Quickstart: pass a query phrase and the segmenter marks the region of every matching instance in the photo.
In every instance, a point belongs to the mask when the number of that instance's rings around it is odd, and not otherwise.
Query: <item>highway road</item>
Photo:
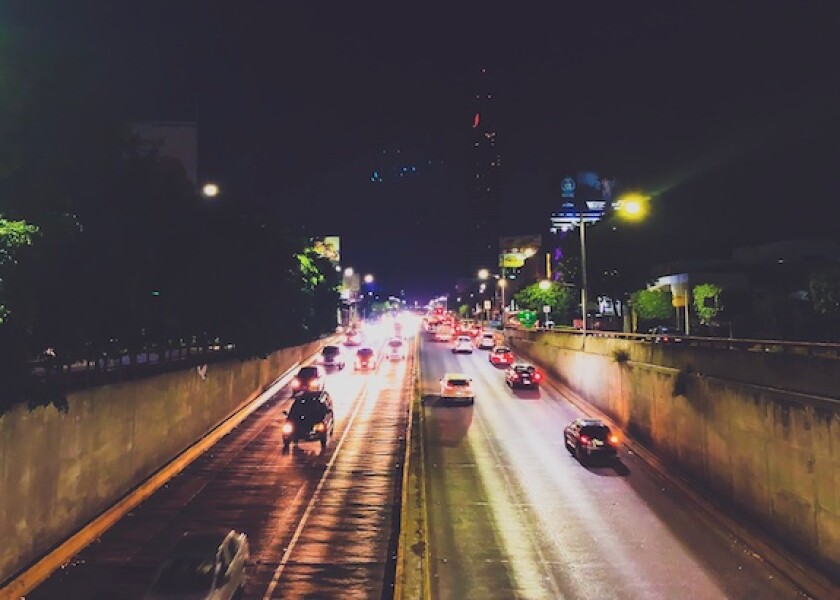
[[[563,426],[583,413],[552,389],[510,391],[504,382],[504,369],[490,365],[486,350],[453,356],[449,345],[424,340],[421,346],[421,363],[432,598],[439,599],[676,599],[801,599],[803,595],[741,542],[719,528],[641,460],[623,448],[615,465],[583,466],[563,447]],[[474,406],[442,406],[438,399],[438,379],[446,372],[464,372],[472,377],[477,399]]]
[[[282,411],[288,407],[291,391],[282,389],[216,445],[26,597],[30,599],[139,598],[144,594],[159,564],[184,532],[229,527],[249,534],[251,562],[245,598],[391,598],[396,538],[394,528],[403,458],[408,396],[414,385],[410,360],[380,363],[376,374],[354,373],[350,359],[345,370],[327,375],[326,388],[334,398],[337,427],[332,441],[323,452],[318,442],[303,443],[284,454],[281,439]]]

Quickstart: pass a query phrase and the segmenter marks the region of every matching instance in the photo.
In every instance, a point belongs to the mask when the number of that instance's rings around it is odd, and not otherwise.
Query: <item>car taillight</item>
[[[609,436],[608,440],[611,445],[617,445],[619,441],[619,437],[613,434]]]
[[[285,423],[282,427],[282,432],[286,434],[292,433],[294,428],[293,429],[293,425],[289,423]]]
[[[538,372],[533,374],[533,379],[536,381],[538,381],[542,379],[542,375]]]
[[[519,379],[519,374],[515,373],[512,376],[513,379]]]
[[[664,342],[666,342],[670,339],[666,336],[664,336],[663,339]]]
[[[580,443],[583,445],[588,445],[590,442],[590,438],[586,435],[581,435],[580,438]]]

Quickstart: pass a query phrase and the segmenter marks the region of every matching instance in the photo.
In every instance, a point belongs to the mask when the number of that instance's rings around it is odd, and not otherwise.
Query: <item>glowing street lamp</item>
[[[616,209],[619,215],[625,219],[637,221],[643,219],[648,211],[650,197],[636,192],[621,195],[616,203]]]
[[[544,279],[539,282],[539,289],[545,291],[549,290],[551,286],[551,282],[547,280]]]
[[[344,271],[344,275],[347,277],[352,277],[354,273],[354,269],[351,267],[346,267]]]
[[[366,274],[364,277],[364,281],[366,284],[370,284],[373,283],[374,279],[373,275],[371,274]]]
[[[490,274],[488,269],[484,268],[483,268],[478,271],[478,275],[479,279],[485,280],[488,279]]]
[[[212,182],[209,182],[203,185],[201,194],[206,198],[214,198],[218,196],[220,192],[220,188],[217,184]]]

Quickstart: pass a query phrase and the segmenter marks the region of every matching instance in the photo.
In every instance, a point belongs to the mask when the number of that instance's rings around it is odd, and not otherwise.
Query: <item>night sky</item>
[[[344,263],[374,274],[385,289],[429,294],[445,290],[459,274],[451,258],[465,221],[475,76],[487,67],[494,89],[507,233],[547,233],[549,213],[559,205],[559,182],[564,176],[585,168],[616,179],[623,190],[632,187],[654,194],[651,217],[637,232],[651,251],[645,260],[730,256],[733,246],[804,237],[840,238],[837,177],[840,167],[840,11],[830,2],[697,3],[579,2],[476,4],[430,3],[149,1],[70,2],[56,1],[8,3],[2,19],[33,45],[44,44],[84,58],[103,98],[128,120],[186,120],[199,122],[201,176],[221,182],[227,201],[259,202],[311,233],[342,235]],[[374,170],[384,181],[370,181]]]

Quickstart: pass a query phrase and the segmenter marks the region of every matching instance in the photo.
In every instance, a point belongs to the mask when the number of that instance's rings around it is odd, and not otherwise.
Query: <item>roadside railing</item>
[[[779,340],[767,340],[742,338],[687,336],[674,332],[666,334],[647,334],[594,330],[587,330],[585,334],[579,329],[564,327],[529,329],[518,327],[507,328],[525,333],[530,340],[538,333],[551,332],[579,336],[621,339],[644,343],[659,344],[667,346],[676,345],[684,345],[717,349],[773,353],[781,353],[828,358],[840,358],[840,343]]]

